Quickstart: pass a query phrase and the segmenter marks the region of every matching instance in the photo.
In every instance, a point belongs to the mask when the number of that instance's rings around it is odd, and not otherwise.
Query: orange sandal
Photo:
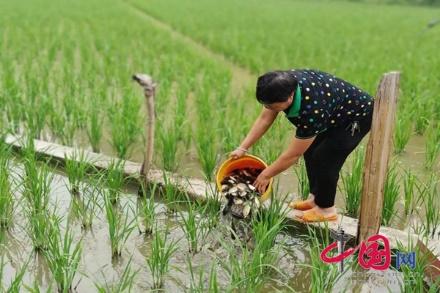
[[[314,207],[309,203],[305,201],[292,201],[294,202],[290,202],[289,205],[290,208],[303,211],[308,210]]]
[[[314,210],[310,210],[304,212],[302,217],[300,219],[304,222],[315,222],[332,221],[336,221],[338,217],[337,213],[329,216],[325,216],[319,213]]]

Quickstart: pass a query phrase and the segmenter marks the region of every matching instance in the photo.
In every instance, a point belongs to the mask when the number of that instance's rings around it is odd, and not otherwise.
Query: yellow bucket
[[[224,161],[220,166],[217,171],[216,176],[216,183],[218,191],[221,191],[221,181],[229,174],[233,171],[238,169],[251,168],[264,169],[268,166],[264,161],[257,157],[252,155],[245,155],[237,159],[230,158]],[[264,202],[266,200],[270,197],[271,189],[272,191],[273,178],[271,178],[266,190],[259,198],[260,202]]]

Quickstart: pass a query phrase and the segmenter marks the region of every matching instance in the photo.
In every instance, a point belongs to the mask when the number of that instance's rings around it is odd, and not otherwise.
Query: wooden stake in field
[[[150,76],[145,74],[134,74],[132,78],[143,88],[145,97],[147,112],[145,133],[146,135],[147,141],[145,149],[144,160],[140,171],[142,178],[146,181],[148,177],[148,174],[152,164],[154,145],[155,119],[155,102],[154,100],[156,84]]]
[[[391,72],[384,74],[378,87],[374,103],[374,109],[371,129],[367,147],[363,175],[363,186],[357,235],[357,243],[364,241],[369,237],[378,233],[380,228],[384,197],[384,186],[387,174],[389,157],[391,152],[395,121],[395,115],[399,90],[400,72]]]

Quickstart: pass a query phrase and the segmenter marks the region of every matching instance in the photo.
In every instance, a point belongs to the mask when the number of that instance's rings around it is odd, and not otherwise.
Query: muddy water
[[[150,255],[151,237],[139,233],[137,229],[132,232],[122,252],[122,257],[112,260],[108,233],[108,229],[105,215],[100,211],[94,221],[92,229],[88,231],[82,231],[78,221],[71,222],[77,242],[81,240],[83,249],[80,266],[74,282],[77,292],[96,292],[95,283],[101,284],[110,283],[120,278],[128,261],[132,257],[131,267],[133,271],[139,270],[135,280],[133,292],[149,292],[153,280],[146,261]],[[197,277],[199,270],[203,270],[207,279],[212,264],[218,260],[227,260],[228,254],[221,243],[234,243],[230,239],[230,232],[221,224],[217,230],[212,230],[208,237],[203,241],[203,249],[195,255],[188,253],[188,247],[183,231],[179,225],[179,216],[167,214],[165,204],[159,203],[158,214],[158,222],[160,227],[164,229],[167,225],[169,229],[169,241],[174,240],[179,241],[179,248],[170,261],[170,272],[166,278],[165,285],[165,292],[188,292],[190,284],[190,274],[187,263],[189,257]],[[22,205],[18,205],[14,218],[15,226],[9,231],[3,233],[3,239],[0,243],[0,257],[4,257],[5,262],[3,284],[8,285],[19,268],[30,258],[29,265],[24,276],[23,283],[32,287],[35,281],[42,290],[52,287],[51,292],[55,291],[55,285],[52,281],[52,277],[43,257],[33,252],[31,242],[26,233],[26,223]],[[276,266],[284,275],[274,274],[273,280],[266,282],[260,292],[272,292],[276,288],[283,291],[293,290],[299,292],[308,292],[311,279],[311,270],[303,265],[310,264],[310,257],[306,232],[298,227],[290,227],[288,233],[279,234],[277,241],[279,248],[279,261]],[[371,272],[363,272],[364,279],[358,281],[353,272],[349,271],[343,282],[338,282],[336,286],[348,286],[361,289],[354,292],[371,292],[385,289],[388,285],[394,292],[399,288],[392,283],[401,277],[390,270],[390,275]],[[66,187],[67,181],[63,174],[56,172],[51,187],[50,200],[52,209],[56,206],[57,214],[65,216],[61,226],[65,227],[70,211],[71,197]],[[121,198],[121,205],[127,204],[135,212],[137,197],[135,187],[127,187]],[[218,265],[217,269],[218,281],[221,288],[227,288],[230,281],[224,269]],[[16,179],[22,172],[22,168],[19,163],[13,162],[13,169]],[[131,213],[130,218],[137,216]],[[17,200],[21,195],[17,192]]]

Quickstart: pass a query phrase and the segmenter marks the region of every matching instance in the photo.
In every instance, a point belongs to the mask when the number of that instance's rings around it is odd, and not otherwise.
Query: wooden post
[[[154,147],[155,118],[155,111],[154,100],[156,84],[149,75],[143,74],[134,74],[132,78],[144,89],[144,93],[146,102],[147,113],[145,131],[146,136],[147,140],[145,149],[144,160],[140,172],[145,182],[148,178],[148,174],[152,164]]]
[[[369,139],[367,147],[363,175],[363,185],[359,219],[357,233],[357,243],[364,241],[369,237],[378,233],[380,228],[384,197],[384,186],[387,174],[389,157],[391,152],[395,121],[395,115],[399,88],[400,72],[389,72],[383,76],[378,88],[374,102],[374,109]]]

